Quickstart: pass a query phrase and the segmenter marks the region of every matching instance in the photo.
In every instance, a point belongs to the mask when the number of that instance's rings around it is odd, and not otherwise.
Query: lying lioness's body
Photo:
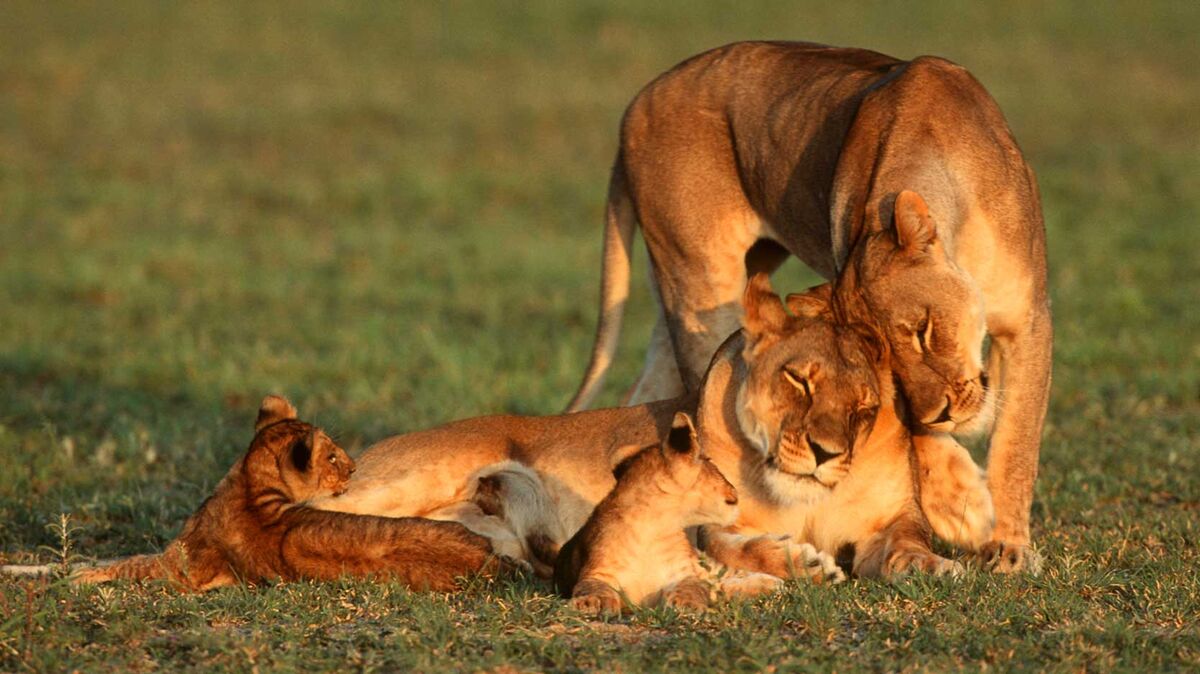
[[[779,576],[824,574],[810,567],[799,543],[808,541],[831,554],[847,544],[915,554],[909,562],[937,570],[944,561],[929,550],[928,531],[915,504],[910,439],[900,426],[892,426],[868,444],[876,448],[851,464],[855,442],[870,430],[865,410],[874,411],[880,403],[876,371],[853,342],[839,335],[826,315],[803,318],[788,317],[765,277],[747,288],[747,348],[718,355],[702,388],[699,428],[703,444],[737,488],[748,517],[746,531],[763,532],[750,547],[780,560],[767,571]],[[675,399],[631,407],[545,417],[488,416],[387,439],[369,448],[359,459],[358,470],[342,496],[317,500],[316,507],[365,514],[459,518],[465,504],[473,506],[475,485],[503,462],[518,462],[533,470],[544,484],[562,532],[573,535],[614,485],[611,468],[631,452],[657,442],[668,432],[674,412],[695,402]],[[826,361],[825,384],[802,401],[785,378],[787,366],[804,367]],[[876,564],[858,564],[859,573],[873,577],[905,569],[911,563],[889,557]],[[818,442],[836,455],[820,466],[813,463],[812,442]],[[847,509],[824,508],[817,517],[809,514],[832,493]],[[853,488],[839,492],[838,481],[849,471],[861,476],[850,482]],[[913,526],[891,526],[898,520]],[[963,494],[947,495],[956,502]],[[770,320],[756,318],[766,311]]]
[[[613,357],[628,287],[630,249],[639,223],[650,255],[661,310],[644,371],[632,394],[632,403],[696,391],[712,353],[739,322],[741,290],[750,272],[774,270],[789,254],[861,297],[883,327],[921,444],[929,432],[964,431],[987,424],[989,403],[980,355],[984,330],[992,339],[992,370],[1004,398],[991,439],[988,479],[996,509],[996,526],[983,541],[959,541],[969,548],[982,542],[997,571],[1036,566],[1029,544],[1029,515],[1049,386],[1052,333],[1046,283],[1044,228],[1035,180],[993,99],[964,69],[934,56],[902,61],[871,51],[782,42],[734,44],[695,56],[655,79],[638,94],[625,114],[609,191],[600,322],[588,374],[569,410],[580,409],[594,396]],[[848,258],[864,247],[863,266],[852,280],[844,277]],[[964,456],[953,444],[935,437],[923,455],[946,450]],[[902,234],[901,218],[925,223],[915,239]]]
[[[737,514],[737,492],[701,451],[691,419],[681,411],[661,446],[647,447],[624,461],[613,471],[617,481],[611,492],[598,504],[584,526],[564,545],[555,563],[555,588],[577,608],[589,613],[620,613],[627,603],[637,606],[663,605],[683,609],[705,609],[719,586],[729,594],[754,595],[774,589],[783,581],[775,576],[734,572],[720,573],[706,569],[684,530],[692,526],[733,524]],[[829,572],[841,575],[830,556],[825,556]]]
[[[167,579],[187,590],[202,591],[239,582],[257,582],[267,580],[329,579],[344,575],[378,575],[391,577],[415,589],[453,590],[461,577],[496,568],[488,540],[453,522],[349,515],[308,508],[303,502],[314,497],[340,495],[354,469],[354,462],[319,429],[296,419],[296,410],[283,398],[268,396],[259,412],[255,438],[245,456],[234,466],[162,555],[141,555],[77,572],[76,582],[91,583],[122,579]]]

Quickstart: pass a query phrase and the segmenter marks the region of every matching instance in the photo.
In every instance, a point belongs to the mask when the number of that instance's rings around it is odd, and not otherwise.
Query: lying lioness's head
[[[853,322],[875,324],[890,346],[892,367],[909,402],[912,420],[929,429],[939,431],[961,430],[985,408],[987,377],[980,360],[985,330],[982,299],[974,282],[947,254],[925,202],[916,193],[905,191],[897,196],[894,206],[894,228],[870,234],[854,248],[838,280],[837,303]]]
[[[749,369],[738,393],[737,415],[742,431],[764,458],[763,471],[765,484],[781,499],[792,501],[814,494],[814,488],[831,488],[847,473],[855,444],[869,433],[881,401],[876,370],[861,338],[852,330],[836,327],[831,315],[828,286],[821,286],[803,294],[789,296],[789,305],[795,314],[790,316],[763,273],[751,278],[744,299],[745,360]]]
[[[338,495],[344,492],[348,481],[355,468],[353,460],[319,428],[297,419],[297,410],[285,398],[271,395],[265,398],[260,409],[255,426],[256,433],[245,459],[244,466],[248,479],[261,486],[271,485],[281,491],[289,502],[301,502],[321,496]]]

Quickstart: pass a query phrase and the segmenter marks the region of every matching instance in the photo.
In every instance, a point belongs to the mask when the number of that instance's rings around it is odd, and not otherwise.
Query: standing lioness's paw
[[[985,570],[995,573],[1011,573],[1024,572],[1035,576],[1041,573],[1043,565],[1043,558],[1038,552],[1028,545],[1006,543],[1002,541],[990,541],[982,546],[978,555],[980,562]]]

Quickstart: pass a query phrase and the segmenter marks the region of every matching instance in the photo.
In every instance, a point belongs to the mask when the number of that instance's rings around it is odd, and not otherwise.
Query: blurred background
[[[870,48],[904,58],[937,53],[968,67],[996,97],[1039,176],[1048,228],[1057,343],[1054,391],[1036,519],[1043,524],[1059,493],[1164,491],[1195,499],[1195,487],[1178,476],[1195,469],[1200,398],[1200,39],[1200,4],[1183,2],[771,3],[741,0],[679,3],[616,2],[178,3],[6,2],[0,14],[0,449],[11,477],[0,482],[0,551],[24,550],[49,540],[42,524],[61,509],[75,512],[95,553],[154,546],[166,537],[244,448],[259,399],[270,391],[285,394],[353,450],[390,433],[488,412],[552,413],[566,404],[584,370],[597,312],[602,206],[621,112],[643,83],[691,54],[741,38],[799,39]],[[641,248],[633,300],[607,401],[635,377],[651,325]],[[816,279],[794,262],[777,275],[777,287],[795,290]]]

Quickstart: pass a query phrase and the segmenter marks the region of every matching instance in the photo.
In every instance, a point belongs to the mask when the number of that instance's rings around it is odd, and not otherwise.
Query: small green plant
[[[46,525],[46,529],[52,533],[57,541],[56,546],[40,546],[53,555],[56,561],[50,567],[50,572],[54,575],[64,577],[70,574],[72,566],[80,561],[80,557],[74,551],[73,539],[82,528],[72,523],[70,514],[64,512],[59,514],[58,518]]]

